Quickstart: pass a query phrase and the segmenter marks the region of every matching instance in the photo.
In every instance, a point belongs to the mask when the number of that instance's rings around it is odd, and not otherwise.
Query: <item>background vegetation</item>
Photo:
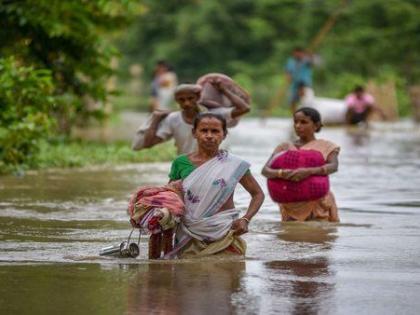
[[[113,92],[106,89],[106,82],[113,71],[111,60],[117,53],[116,48],[110,44],[114,31],[128,26],[130,19],[134,17],[138,11],[138,4],[132,1],[118,0],[92,0],[88,1],[80,0],[67,1],[53,0],[31,0],[11,1],[5,0],[0,2],[0,141],[0,172],[36,166],[41,140],[52,140],[50,136],[60,134],[69,135],[72,127],[77,124],[86,124],[92,116],[98,119],[104,118],[108,95]]]
[[[208,72],[224,72],[234,77],[251,92],[256,108],[265,107],[279,86],[286,60],[295,46],[308,47],[328,18],[342,8],[334,26],[314,52],[318,55],[318,65],[315,69],[314,78],[316,93],[323,96],[342,97],[357,83],[365,83],[370,79],[383,81],[389,78],[395,79],[399,89],[405,90],[407,85],[418,83],[420,74],[420,18],[420,2],[416,0],[354,0],[350,1],[334,0],[228,0],[200,1],[188,0],[180,1],[148,0],[143,2],[146,9],[122,39],[121,46],[126,64],[139,63],[144,66],[145,78],[150,79],[154,63],[159,59],[166,59],[172,63],[182,81],[195,81],[198,76]],[[407,113],[408,104],[403,102],[403,113]]]
[[[45,157],[47,152],[72,146],[68,139],[73,126],[88,126],[94,120],[102,120],[114,110],[132,108],[147,110],[150,80],[155,62],[164,58],[174,65],[181,82],[195,81],[199,76],[208,72],[223,72],[237,79],[253,95],[253,112],[257,113],[266,107],[281,84],[284,65],[294,46],[308,47],[325,22],[342,7],[334,26],[315,50],[318,62],[314,72],[315,90],[318,96],[343,97],[356,84],[374,80],[380,82],[392,79],[397,84],[400,114],[409,114],[407,88],[420,82],[420,4],[418,0],[214,0],[74,0],[70,1],[50,0],[1,0],[0,8],[0,172],[49,164],[54,160]],[[120,95],[116,96],[109,79],[116,73],[119,79]]]

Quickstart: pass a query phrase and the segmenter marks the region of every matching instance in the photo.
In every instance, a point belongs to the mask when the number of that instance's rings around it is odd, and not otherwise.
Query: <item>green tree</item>
[[[204,73],[213,71],[224,72],[238,79],[249,89],[257,104],[264,106],[278,87],[284,65],[294,46],[308,47],[327,19],[342,5],[343,1],[335,0],[262,0],[258,1],[244,0],[186,0],[180,1],[146,0],[143,5],[145,9],[121,44],[122,50],[127,54],[128,62],[139,62],[144,65],[146,74],[151,74],[155,60],[166,59],[173,64],[182,81],[192,81]],[[336,23],[316,51],[321,57],[321,62],[315,72],[315,81],[318,91],[328,91],[331,96],[339,96],[335,92],[337,79],[343,76],[359,77],[365,81],[370,78],[379,78],[389,74],[408,84],[418,83],[420,76],[420,11],[420,2],[416,0],[352,0],[343,2],[346,4]]]
[[[73,124],[76,118],[88,114],[100,115],[108,94],[105,87],[106,80],[112,72],[110,60],[117,52],[110,40],[110,33],[126,25],[138,5],[135,1],[121,0],[92,0],[88,1],[80,0],[65,1],[55,0],[33,0],[7,1],[0,2],[0,54],[7,56],[14,56],[21,64],[39,69],[50,69],[53,78],[54,88],[53,94],[57,95],[57,101],[61,103],[59,110],[60,118],[67,123],[62,125],[68,129]],[[96,102],[96,110],[88,111],[86,104],[86,98]]]
[[[32,67],[24,67],[19,65],[12,57],[5,59],[0,59],[0,119],[1,123],[0,130],[0,172],[9,170],[15,168],[24,163],[30,164],[34,160],[34,155],[38,152],[40,139],[47,137],[53,126],[53,121],[48,113],[54,108],[55,101],[52,95],[53,87],[51,73],[47,70],[37,70]]]
[[[118,53],[112,42],[115,31],[125,27],[133,15],[137,13],[140,6],[137,1],[121,0],[74,0],[70,1],[50,0],[22,0],[18,1],[2,0],[0,6],[0,61],[0,170],[6,170],[34,164],[41,140],[49,136],[52,129],[57,127],[62,132],[68,132],[75,123],[88,117],[102,117],[104,105],[109,93],[106,88],[106,81],[113,72],[110,59]],[[88,108],[87,104],[95,104],[94,108]]]
[[[360,74],[365,77],[373,77],[380,76],[383,71],[392,71],[406,79],[408,83],[417,83],[420,78],[420,26],[420,2],[416,0],[392,0],[384,1],[378,0],[360,1],[350,1],[335,27],[322,47],[321,52],[328,61],[328,70],[332,72],[343,71]]]

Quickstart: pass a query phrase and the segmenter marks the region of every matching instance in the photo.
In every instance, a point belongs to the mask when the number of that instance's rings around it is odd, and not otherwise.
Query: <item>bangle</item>
[[[277,172],[277,177],[281,178],[283,174],[283,169],[279,169]]]
[[[239,219],[244,220],[245,220],[249,225],[250,221],[249,219],[245,217],[242,217]]]

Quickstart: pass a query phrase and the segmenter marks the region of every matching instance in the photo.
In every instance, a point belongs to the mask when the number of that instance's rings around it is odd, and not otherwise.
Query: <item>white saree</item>
[[[193,239],[210,243],[224,238],[230,231],[233,221],[239,217],[239,210],[235,209],[231,209],[220,211],[219,210],[226,202],[233,192],[237,184],[250,167],[249,163],[225,151],[220,151],[218,155],[195,169],[183,182],[183,186],[185,209],[185,213],[177,229],[175,249],[165,257],[170,258],[175,257],[177,253]]]

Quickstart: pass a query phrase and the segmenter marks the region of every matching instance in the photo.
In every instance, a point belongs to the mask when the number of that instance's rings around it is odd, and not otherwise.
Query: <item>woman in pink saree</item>
[[[338,156],[340,149],[337,145],[329,141],[320,139],[316,139],[315,134],[322,128],[321,119],[319,112],[312,108],[305,107],[297,110],[294,114],[294,129],[299,139],[294,142],[289,142],[281,144],[275,149],[272,155],[263,168],[262,174],[269,179],[275,179],[277,178],[298,183],[312,176],[327,176],[338,170]],[[298,221],[317,220],[335,222],[339,221],[338,212],[334,196],[331,191],[327,190],[325,195],[319,199],[293,202],[286,202],[280,203],[281,216],[283,221]],[[274,159],[280,155],[289,151],[300,151],[302,150],[310,150],[319,152],[325,161],[322,166],[310,167],[300,167],[295,169],[275,168],[271,168]]]

